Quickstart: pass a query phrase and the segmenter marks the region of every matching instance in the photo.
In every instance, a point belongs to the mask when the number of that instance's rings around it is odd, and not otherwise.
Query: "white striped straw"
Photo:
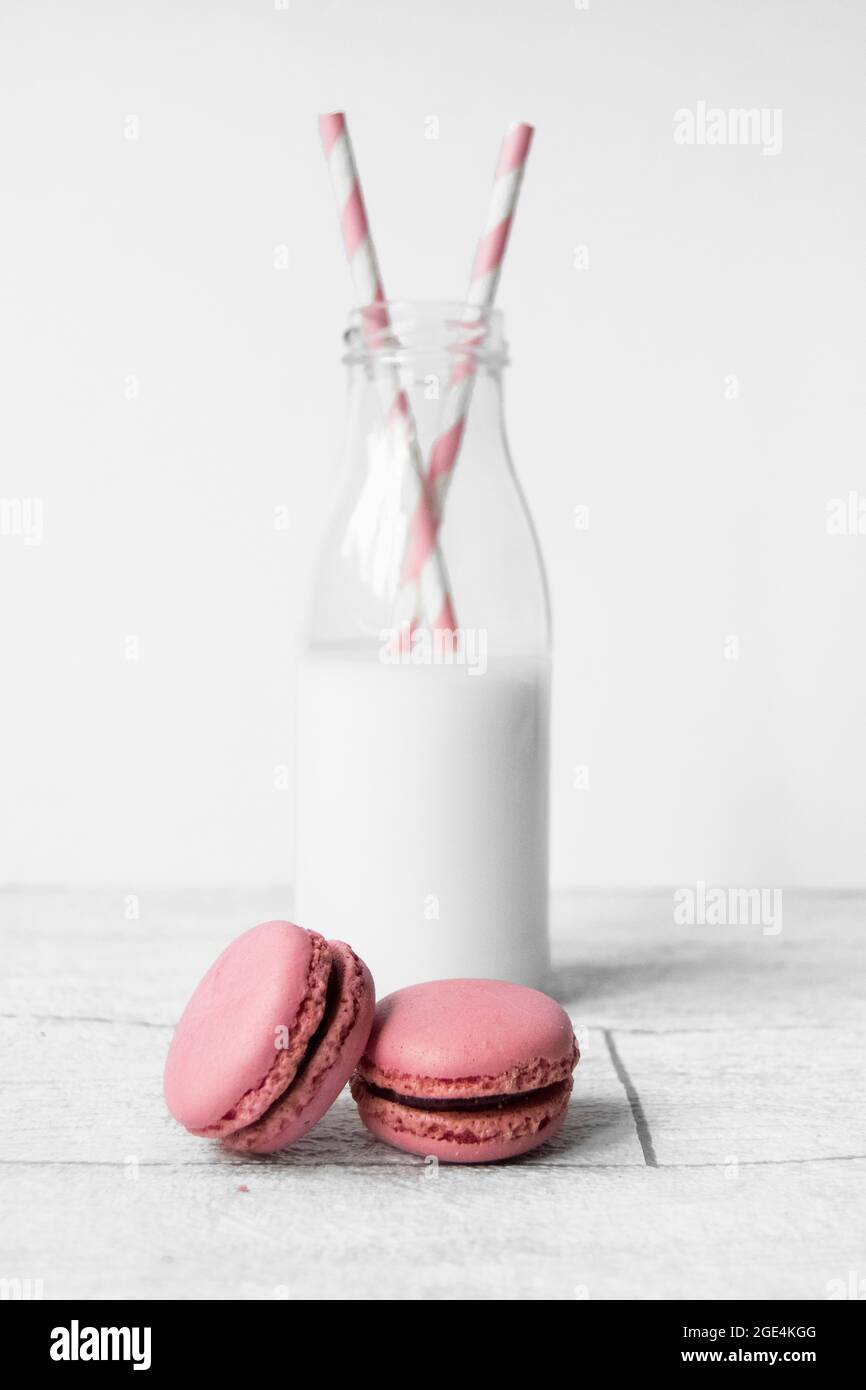
[[[433,509],[435,524],[431,531],[423,515],[418,515],[410,529],[409,547],[403,565],[403,578],[411,592],[420,574],[423,589],[428,566],[433,565],[438,532],[445,498],[462,441],[476,374],[474,348],[481,342],[483,334],[468,337],[452,371],[444,401],[439,432],[431,450],[427,472],[429,488],[425,496],[425,506]],[[477,324],[493,305],[534,129],[525,123],[514,123],[509,128],[503,141],[483,230],[474,259],[463,322],[469,325]]]
[[[401,384],[396,364],[384,371],[376,369],[374,376],[387,429],[400,458],[407,460],[402,481],[408,492],[406,508],[413,535],[423,538],[424,566],[413,574],[404,566],[401,576],[396,617],[398,627],[420,621],[434,628],[454,630],[456,622],[444,567],[436,539],[436,528],[429,497],[425,469],[409,400]],[[319,123],[322,142],[336,198],[343,239],[359,307],[381,306],[379,313],[362,315],[362,329],[373,347],[390,324],[383,284],[366,214],[362,191],[344,114],[337,113],[320,116]],[[416,542],[409,540],[407,554]]]

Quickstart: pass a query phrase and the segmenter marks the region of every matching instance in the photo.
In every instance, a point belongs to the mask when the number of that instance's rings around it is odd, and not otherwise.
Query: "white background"
[[[859,4],[593,1],[585,12],[568,0],[324,3],[320,0],[158,0],[153,4],[4,0],[1,23],[0,497],[43,499],[44,543],[0,535],[0,879],[5,882],[276,882],[291,878],[291,792],[275,788],[275,769],[292,762],[293,647],[301,624],[317,532],[325,519],[343,405],[339,337],[351,295],[315,122],[319,110],[348,111],[389,293],[394,297],[461,296],[502,132],[513,117],[538,127],[501,291],[514,360],[507,385],[511,443],[549,564],[556,628],[553,765],[553,875],[555,883],[863,883],[866,535],[828,536],[827,501],[866,488],[863,435],[866,370],[863,11]],[[697,104],[782,108],[783,152],[675,145],[674,111]],[[574,530],[577,505],[589,507],[589,531]],[[279,506],[289,507],[289,530],[273,527]],[[588,767],[589,788],[574,788],[576,766]],[[724,658],[728,636],[739,638],[739,660]],[[588,269],[575,269],[576,247],[588,247]]]

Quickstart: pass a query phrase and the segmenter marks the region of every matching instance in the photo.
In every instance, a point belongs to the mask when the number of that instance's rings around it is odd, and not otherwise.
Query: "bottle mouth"
[[[508,356],[502,311],[459,302],[422,301],[380,301],[352,310],[343,337],[345,348],[343,361],[349,364],[391,364],[399,367],[419,358],[447,358],[455,363],[496,369],[508,364]]]

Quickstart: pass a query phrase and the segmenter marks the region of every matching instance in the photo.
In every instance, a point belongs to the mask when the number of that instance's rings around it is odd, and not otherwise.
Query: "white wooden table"
[[[565,1131],[545,1148],[511,1164],[437,1169],[379,1144],[361,1127],[347,1092],[313,1134],[291,1151],[266,1159],[237,1158],[181,1132],[164,1111],[160,1077],[171,1028],[197,978],[228,939],[260,919],[288,915],[289,894],[278,889],[142,893],[138,920],[127,920],[124,891],[8,891],[0,895],[2,923],[0,1178],[0,1278],[41,1280],[45,1297],[367,1298],[825,1298],[866,1279],[866,1109],[864,1102],[864,894],[785,893],[782,934],[762,935],[760,927],[675,927],[671,893],[577,894],[555,902],[555,992],[572,1013],[584,1050]]]

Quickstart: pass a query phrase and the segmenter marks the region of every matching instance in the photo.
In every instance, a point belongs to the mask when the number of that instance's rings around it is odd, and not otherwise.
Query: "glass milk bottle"
[[[510,458],[503,422],[502,373],[508,361],[501,314],[451,305],[392,304],[355,312],[344,338],[349,397],[345,449],[335,506],[323,539],[313,581],[306,638],[299,662],[296,743],[296,920],[304,926],[351,942],[372,969],[379,996],[415,982],[448,977],[487,977],[539,985],[547,972],[550,619],[545,575],[535,533]],[[443,591],[452,601],[457,633],[450,635],[434,626]],[[438,516],[438,547],[427,521]],[[419,537],[428,562],[417,569]],[[420,486],[433,461],[434,482]]]

